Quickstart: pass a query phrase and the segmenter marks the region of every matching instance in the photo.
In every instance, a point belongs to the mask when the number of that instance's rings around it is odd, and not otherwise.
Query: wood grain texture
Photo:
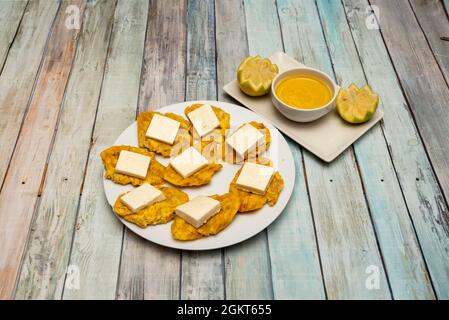
[[[403,88],[418,128],[446,199],[449,199],[449,151],[447,147],[447,138],[449,134],[449,114],[447,110],[447,102],[449,98],[449,90],[439,67],[415,18],[409,3],[404,1],[376,1],[370,3],[377,5],[382,12],[381,31],[394,66]],[[445,225],[445,230],[448,231],[448,211],[441,211],[439,215],[439,222]]]
[[[187,10],[187,63],[186,86],[186,101],[192,100],[209,99],[213,100],[217,99],[216,80],[215,51],[215,27],[214,4],[213,0],[207,0],[201,1],[189,0]],[[181,282],[180,299],[224,299],[224,290],[222,250],[213,250],[211,251],[182,251]]]
[[[312,215],[307,191],[305,173],[303,169],[301,147],[289,140],[289,145],[294,156],[296,169],[295,189],[289,204],[280,217],[268,230],[268,239],[271,262],[273,294],[276,299],[324,299],[325,295],[315,235]],[[265,1],[261,7],[258,1],[245,1],[245,6],[250,52],[254,54],[260,54],[267,56],[276,51],[283,51],[283,40],[296,41],[296,39],[282,39],[280,31],[291,26],[297,31],[299,22],[295,20],[278,20],[275,1]],[[257,30],[264,30],[262,36]],[[282,6],[282,3],[277,3],[277,6]],[[272,26],[267,30],[266,25]],[[252,15],[255,11],[258,15]],[[305,20],[300,23],[307,23]]]
[[[358,168],[352,150],[348,149],[338,158],[330,164],[323,163],[308,152],[304,152],[304,161],[320,253],[327,297],[331,299],[383,299],[390,298],[389,288],[376,240],[359,175]],[[298,59],[303,58],[302,62],[309,66],[318,68],[331,75],[333,71],[315,2],[309,1],[294,2],[290,1],[279,1],[279,14],[281,19],[282,31],[286,52]],[[371,265],[378,272],[379,289],[370,290],[366,285],[366,281],[369,275],[366,271]],[[308,16],[307,23],[298,24],[297,28],[290,28],[283,22],[289,19],[295,19],[299,13]]]
[[[115,299],[116,291],[122,245],[123,225],[116,219],[104,195],[102,178],[103,168],[99,155],[101,151],[112,145],[119,134],[134,121],[137,107],[138,94],[147,19],[148,2],[143,0],[127,1],[121,0],[117,2],[111,39],[92,141],[92,145],[87,164],[86,173],[79,208],[78,215],[70,261],[70,266],[79,271],[79,287],[74,286],[72,281],[67,276],[63,295],[63,299]]]
[[[87,3],[83,27],[81,31],[70,79],[66,91],[57,132],[48,164],[47,173],[40,202],[35,214],[36,218],[32,226],[28,246],[16,295],[16,299],[61,299],[74,229],[84,171],[90,147],[92,130],[94,123],[105,63],[114,13],[115,1],[102,0]]]
[[[227,299],[267,299],[272,298],[272,291],[270,265],[265,230],[255,237],[240,244],[224,249],[224,255],[225,267],[224,265],[226,296]],[[215,1],[216,29],[217,63],[217,76],[218,100],[233,102],[230,98],[225,95],[222,87],[231,80],[235,79],[237,67],[241,60],[248,55],[248,48],[243,1],[237,0],[231,1]],[[246,281],[243,279],[251,279],[251,281]]]
[[[164,1],[150,0],[147,32],[144,61],[142,72],[139,99],[139,112],[156,109],[169,104],[185,100],[185,78],[186,56],[186,39],[187,33],[186,26],[187,0],[170,0]]]
[[[424,145],[413,122],[413,117],[408,108],[407,101],[403,95],[387,52],[379,31],[365,29],[365,22],[366,16],[362,10],[367,6],[367,1],[344,1],[356,45],[368,80],[375,90],[381,93],[383,105],[388,105],[384,118],[384,132],[390,147],[392,157],[418,238],[427,264],[437,297],[448,299],[449,245],[447,216],[448,210],[443,195],[426,154]],[[355,8],[360,8],[361,12]]]
[[[448,16],[442,1],[428,0],[411,0],[410,2],[415,15],[424,34],[440,67],[447,82],[449,82],[449,42],[441,40],[441,37],[449,37],[449,29]]]
[[[400,186],[389,153],[388,147],[381,126],[376,126],[354,144],[354,148],[361,174],[367,200],[385,265],[394,299],[431,299],[435,298],[427,271]],[[317,3],[337,79],[341,80],[340,84],[346,86],[352,83],[362,86],[367,82],[348,24],[343,6],[340,2],[324,0],[318,0]],[[381,103],[380,108],[391,108]]]
[[[316,239],[315,230],[306,182],[306,174],[304,170],[302,152],[299,145],[287,138],[295,163],[295,187],[289,203],[280,217],[268,229],[268,238],[271,266],[274,298],[279,299],[325,299],[325,294]],[[297,30],[301,24],[307,24],[310,17],[306,12],[300,11],[296,19],[282,19],[278,21],[274,20],[271,24],[278,24],[281,30],[290,29]],[[286,10],[285,3],[277,3],[280,17]],[[270,11],[277,13],[271,4],[271,9],[263,15],[270,15]],[[265,50],[263,47],[254,48],[254,53]],[[274,30],[271,39],[279,36],[278,31]],[[297,39],[284,38],[284,40],[297,42]],[[274,47],[280,51],[283,47]],[[289,32],[288,35],[294,35],[294,32]]]
[[[0,30],[0,75],[9,50],[15,37],[26,7],[28,2],[26,1],[20,1],[4,0],[0,2],[0,23],[2,24],[2,28]]]
[[[406,202],[433,282],[437,297],[442,298],[447,297],[448,291],[443,288],[447,288],[449,265],[448,255],[449,241],[445,231],[445,225],[440,223],[439,212],[447,212],[447,208],[437,181],[425,152],[424,147],[409,110],[383,41],[379,31],[367,29],[365,23],[367,17],[365,10],[368,4],[366,0],[344,0],[344,4],[352,34],[368,81],[375,91],[380,92],[382,106],[385,111],[383,122],[383,130],[390,149],[391,154]]]
[[[169,1],[161,1],[151,0],[149,6],[147,29],[145,45],[144,60],[141,77],[138,110],[142,111],[153,110],[168,104],[184,101],[185,97],[186,28],[186,1],[173,0]],[[180,290],[180,262],[181,252],[154,244],[125,229],[120,272],[117,295],[118,299],[178,299]]]
[[[23,125],[0,195],[0,298],[11,298],[13,293],[34,212],[35,205],[38,199],[38,194],[45,172],[45,166],[55,128],[57,124],[58,116],[76,47],[77,38],[79,31],[75,29],[68,29],[65,25],[65,8],[70,5],[77,5],[82,15],[85,5],[83,1],[63,1],[51,35],[41,71]]]
[[[27,7],[20,25],[14,42],[11,47],[0,78],[0,113],[3,115],[0,118],[0,150],[2,150],[2,157],[0,157],[0,183],[3,182],[15,145],[24,115],[28,105],[30,97],[38,72],[51,27],[60,3],[56,1],[32,1]],[[23,61],[26,61],[27,67],[23,68]]]

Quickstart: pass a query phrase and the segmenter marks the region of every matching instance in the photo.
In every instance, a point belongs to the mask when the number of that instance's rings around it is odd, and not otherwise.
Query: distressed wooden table
[[[273,299],[449,299],[449,147],[449,42],[440,38],[449,36],[448,1],[400,0],[300,0],[208,0],[56,1],[44,0],[14,1],[0,0],[0,241],[0,299],[73,299],[77,298],[132,299]],[[248,54],[268,56],[276,51],[284,51],[307,65],[322,69],[344,85],[369,83],[381,96],[381,107],[385,112],[384,120],[332,163],[325,164],[293,142],[289,141],[296,163],[296,186],[289,204],[279,219],[266,230],[244,243],[220,250],[204,252],[183,252],[164,248],[143,240],[126,229],[113,215],[103,193],[100,151],[112,144],[120,132],[134,120],[137,113],[184,100],[205,99],[233,101],[223,93],[222,86],[234,78],[238,62]]]

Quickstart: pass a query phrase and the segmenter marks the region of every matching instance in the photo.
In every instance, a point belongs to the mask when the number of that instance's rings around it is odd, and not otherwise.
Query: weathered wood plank
[[[187,63],[186,86],[186,100],[216,99],[217,95],[216,86],[215,45],[215,37],[214,4],[213,0],[198,1],[194,0],[189,0],[187,10]],[[182,251],[181,299],[223,299],[225,294],[224,289],[222,250],[215,250],[211,251]]]
[[[331,164],[324,164],[308,152],[304,152],[304,161],[320,253],[327,297],[331,299],[381,299],[390,298],[390,293],[369,214],[353,152],[350,148]],[[310,66],[318,68],[329,74],[333,74],[331,63],[323,34],[317,9],[314,1],[289,2],[285,1],[279,1],[279,13],[282,26],[286,20],[294,18],[299,12],[310,17],[304,21],[300,20],[297,28],[282,27],[282,34],[286,52]],[[379,288],[371,291],[365,282],[369,275],[365,272],[371,265],[378,272]]]
[[[102,179],[103,167],[99,157],[100,152],[111,145],[120,133],[135,120],[137,105],[140,75],[145,37],[148,7],[148,2],[143,0],[127,1],[119,0],[116,7],[112,34],[94,130],[91,150],[89,156],[79,209],[75,234],[70,261],[70,265],[79,271],[79,289],[66,279],[63,299],[88,299],[92,298],[105,299],[115,299],[122,244],[123,226],[114,216],[104,195]]]
[[[47,173],[40,202],[35,214],[36,218],[31,229],[30,238],[15,298],[22,299],[61,299],[64,281],[69,257],[79,200],[79,196],[84,175],[85,166],[90,148],[91,137],[100,91],[114,13],[115,1],[102,0],[87,3],[83,25],[79,40],[70,78],[66,91],[57,132],[51,154],[48,163]]]
[[[183,101],[185,98],[185,76],[186,54],[186,38],[187,34],[186,21],[186,15],[187,7],[186,0],[170,0],[164,1],[150,0],[149,14],[147,32],[144,62],[141,81],[139,99],[139,112],[153,110],[172,103]]]
[[[272,297],[272,291],[268,250],[266,239],[266,230],[255,237],[241,244],[233,246],[224,250],[225,269],[225,277],[226,299],[268,299]],[[240,61],[248,55],[248,45],[246,35],[246,29],[243,3],[239,0],[234,1],[215,1],[216,11],[216,35],[217,57],[217,78],[218,96],[220,101],[230,101],[222,89],[224,85],[235,78],[235,71]],[[251,279],[251,281],[246,281],[243,279]]]
[[[279,299],[324,299],[325,295],[313,221],[306,181],[301,149],[299,145],[287,139],[295,161],[296,173],[294,190],[288,205],[276,222],[268,228],[268,237],[274,298]],[[276,17],[277,13],[272,2],[265,6],[263,16],[271,16],[270,25],[279,27],[269,29],[272,33],[265,35],[270,39],[280,39],[278,28],[298,30],[298,21],[294,19],[283,19],[279,22]],[[264,46],[262,42],[252,40],[251,48],[253,54],[260,52],[267,56],[275,50],[283,50],[282,43],[278,43],[277,40],[270,40],[270,46]],[[298,18],[303,24],[311,17],[305,12],[300,12]],[[260,23],[259,28],[263,29],[264,23],[261,18],[251,23]],[[281,2],[276,4],[281,12],[286,10]],[[284,38],[284,41],[297,41],[297,38]],[[295,35],[292,31],[286,35]],[[248,10],[255,10],[251,5]]]
[[[447,101],[449,101],[449,90],[439,67],[415,18],[408,2],[404,1],[383,1],[373,0],[372,4],[377,5],[382,12],[381,31],[394,66],[403,88],[433,167],[436,173],[446,199],[449,200],[449,151],[447,147],[447,138],[449,134],[449,114],[447,110]],[[440,211],[438,219],[440,223],[445,225],[445,231],[449,230],[448,223],[449,219],[447,211]],[[438,198],[437,202],[445,201]]]
[[[449,0],[443,0],[443,7],[448,14],[449,14]]]
[[[58,1],[41,1],[31,1],[26,9],[21,25],[19,27],[16,38],[9,51],[8,57],[4,64],[2,73],[0,77],[0,113],[3,115],[0,118],[0,150],[2,150],[2,157],[0,157],[0,184],[3,182],[18,135],[25,111],[27,107],[33,87],[36,78],[53,21],[59,6]],[[23,61],[27,61],[27,67],[23,68]]]
[[[85,5],[83,1],[64,1],[62,5],[49,41],[48,47],[34,93],[30,103],[28,112],[24,120],[23,126],[0,195],[0,298],[11,298],[13,293],[29,231],[38,194],[45,172],[45,165],[56,125],[60,108],[76,47],[77,38],[79,31],[75,29],[68,29],[65,25],[65,8],[69,5],[77,5],[82,13]]]
[[[418,21],[430,46],[447,82],[449,82],[449,42],[441,40],[441,37],[449,37],[449,25],[448,16],[445,10],[443,2],[432,0],[411,0],[410,3]]]
[[[0,22],[2,26],[0,33],[0,75],[9,50],[15,37],[20,23],[25,11],[27,5],[27,1],[20,1],[4,0],[0,2]]]
[[[138,110],[142,111],[153,110],[168,104],[184,101],[185,97],[186,26],[186,1],[173,0],[167,1],[150,0],[145,49],[140,86]],[[126,229],[124,239],[117,295],[119,299],[179,299],[180,272],[180,251],[173,250],[150,243]]]
[[[366,195],[386,270],[388,274],[393,297],[397,299],[431,299],[435,298],[426,268],[407,208],[381,127],[377,125],[354,144],[354,148],[363,182]],[[340,84],[346,86],[353,82],[360,86],[364,85],[367,81],[350,31],[343,6],[339,1],[317,0],[317,3],[337,79],[341,80]],[[390,108],[390,106],[381,103],[381,108]]]
[[[384,133],[389,145],[391,154],[402,189],[429,271],[438,298],[448,298],[449,276],[449,241],[447,230],[447,223],[444,223],[444,217],[448,211],[439,185],[426,154],[423,144],[415,126],[406,101],[403,95],[383,41],[379,31],[366,29],[365,22],[367,16],[364,10],[368,4],[366,0],[345,0],[344,3],[354,40],[368,81],[375,91],[381,93],[381,102],[386,112],[383,121]]]

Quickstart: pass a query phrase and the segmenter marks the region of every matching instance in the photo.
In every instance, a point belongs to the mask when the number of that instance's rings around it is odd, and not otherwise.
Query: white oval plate
[[[173,239],[171,233],[171,222],[163,225],[149,226],[143,229],[118,217],[131,231],[150,241],[168,247],[186,250],[207,250],[221,248],[241,242],[255,235],[269,226],[281,213],[287,204],[293,190],[295,175],[295,167],[292,155],[287,143],[283,136],[269,121],[242,107],[228,103],[216,101],[190,101],[167,106],[157,110],[163,113],[170,112],[183,115],[186,106],[196,103],[208,103],[221,108],[231,114],[231,132],[240,125],[252,121],[263,122],[270,130],[272,138],[270,149],[265,155],[273,161],[276,170],[280,171],[285,185],[275,206],[271,207],[266,205],[261,209],[252,213],[238,214],[227,228],[214,236],[206,237],[193,241],[182,242]],[[183,188],[190,198],[200,195],[227,194],[229,185],[240,165],[234,165],[223,162],[223,168],[213,176],[211,183],[205,186],[193,188]],[[123,186],[103,178],[105,192],[108,202],[112,206],[119,195],[133,188],[129,185]],[[114,145],[123,145],[138,146],[137,139],[137,123],[135,122],[121,133]],[[169,162],[168,158],[157,156],[158,160],[166,166]]]

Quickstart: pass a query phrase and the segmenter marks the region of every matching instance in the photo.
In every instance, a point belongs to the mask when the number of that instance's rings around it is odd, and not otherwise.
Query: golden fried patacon
[[[226,112],[220,108],[215,106],[211,106],[213,110],[219,121],[220,125],[219,127],[207,135],[200,138],[194,129],[192,130],[194,141],[215,141],[221,143],[223,142],[226,135],[226,131],[230,128],[230,114]],[[185,108],[184,112],[186,116],[191,112],[204,105],[202,104],[194,104]]]
[[[225,229],[233,220],[240,206],[240,199],[234,194],[229,193],[222,195],[214,195],[210,197],[220,201],[221,206],[221,210],[200,227],[196,228],[188,223],[183,219],[177,216],[175,218],[171,227],[173,239],[183,241],[189,241],[216,234]]]
[[[256,194],[242,190],[236,187],[236,182],[242,169],[241,167],[237,172],[230,185],[229,190],[232,193],[238,196],[240,200],[240,205],[239,212],[243,213],[253,211],[262,208],[267,202],[271,206],[275,205],[279,197],[280,193],[284,186],[284,182],[279,172],[275,172],[271,181],[264,195]],[[265,158],[263,158],[264,163],[257,161],[260,164],[266,164],[271,165],[271,161]]]
[[[165,199],[159,202],[157,202],[147,207],[136,213],[134,213],[121,201],[121,197],[125,194],[120,195],[117,199],[113,207],[114,212],[120,217],[139,226],[139,227],[144,228],[150,225],[163,224],[168,222],[173,219],[175,208],[183,203],[188,202],[189,198],[187,194],[180,190],[168,187],[163,187],[159,189],[163,192]]]
[[[135,186],[139,186],[145,182],[147,182],[153,185],[160,185],[164,183],[163,177],[166,168],[155,159],[154,153],[150,152],[146,149],[123,145],[118,146],[113,146],[101,152],[100,156],[103,162],[105,171],[105,178],[122,185],[131,184]],[[117,163],[120,153],[123,150],[138,153],[150,157],[151,159],[147,175],[145,179],[143,179],[115,172],[115,167]]]
[[[138,145],[165,157],[170,157],[175,151],[191,145],[192,141],[191,133],[192,129],[190,122],[181,116],[173,113],[168,113],[164,114],[150,111],[151,112],[143,112],[139,114],[137,118],[138,132]],[[168,144],[148,137],[146,135],[147,130],[155,113],[159,114],[180,122],[180,126],[173,145]]]
[[[211,163],[206,166],[200,170],[190,176],[186,178],[182,176],[169,164],[164,173],[164,180],[165,180],[173,185],[181,187],[188,187],[201,186],[207,184],[211,181],[213,175],[222,168],[222,165],[217,163]]]
[[[261,154],[269,149],[271,142],[271,137],[270,130],[263,124],[252,120],[249,124],[256,128],[264,134],[265,138],[264,142],[257,146],[256,149],[250,152],[246,155],[244,160],[246,160],[259,157]],[[242,160],[239,160],[235,151],[228,144],[224,143],[222,147],[222,155],[223,161],[230,163],[237,163]],[[242,124],[236,131],[244,126],[246,124]]]

